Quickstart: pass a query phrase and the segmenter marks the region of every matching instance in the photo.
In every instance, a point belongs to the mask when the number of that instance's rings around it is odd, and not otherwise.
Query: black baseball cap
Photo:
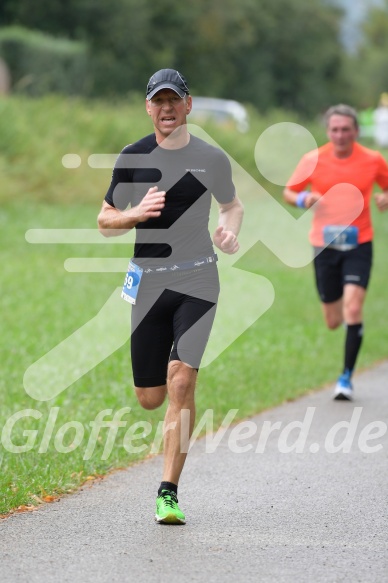
[[[173,69],[161,69],[150,77],[147,87],[146,96],[149,101],[159,90],[166,89],[171,89],[177,93],[182,98],[189,93],[189,89],[186,80],[181,73]]]

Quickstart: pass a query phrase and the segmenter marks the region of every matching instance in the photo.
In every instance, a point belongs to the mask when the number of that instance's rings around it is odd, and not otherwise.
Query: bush
[[[6,63],[10,70],[12,82],[12,91],[21,92],[36,96],[54,92],[69,95],[86,94],[90,91],[89,58],[87,46],[82,42],[59,38],[55,38],[43,33],[13,26],[0,29],[0,56]]]

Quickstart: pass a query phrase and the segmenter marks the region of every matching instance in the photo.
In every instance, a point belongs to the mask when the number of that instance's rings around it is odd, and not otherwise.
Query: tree
[[[388,91],[388,0],[385,0],[383,6],[374,8],[369,13],[363,27],[363,42],[358,51],[353,57],[349,57],[347,65],[347,75],[352,78],[354,97],[355,104],[363,108],[376,106],[381,93]]]

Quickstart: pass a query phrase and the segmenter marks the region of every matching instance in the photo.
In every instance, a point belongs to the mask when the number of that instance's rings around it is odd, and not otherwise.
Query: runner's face
[[[331,143],[333,144],[335,153],[341,156],[351,155],[354,143],[358,136],[358,130],[355,125],[353,118],[343,115],[334,114],[329,118],[327,129],[327,135]]]
[[[158,142],[171,134],[178,128],[186,123],[186,116],[190,113],[192,105],[192,99],[190,95],[181,99],[175,91],[168,89],[163,89],[156,93],[150,101],[146,99],[146,109],[153,122],[157,139]]]

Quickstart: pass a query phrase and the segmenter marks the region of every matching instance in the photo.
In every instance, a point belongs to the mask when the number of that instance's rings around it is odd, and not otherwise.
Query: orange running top
[[[312,245],[317,246],[323,246],[323,228],[328,225],[353,225],[359,228],[359,243],[371,241],[373,237],[373,229],[371,220],[370,203],[374,182],[384,190],[388,189],[388,164],[380,153],[364,147],[358,143],[354,144],[352,154],[346,158],[338,158],[334,155],[333,146],[330,142],[307,154],[302,158],[286,186],[296,192],[300,192],[310,186],[312,192],[317,192],[324,196],[313,206],[314,216],[309,238]],[[315,169],[311,172],[312,164],[319,153]]]

